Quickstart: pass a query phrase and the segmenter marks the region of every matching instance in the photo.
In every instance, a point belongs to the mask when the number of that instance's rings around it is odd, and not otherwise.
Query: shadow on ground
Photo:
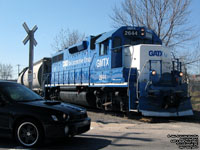
[[[73,138],[67,139],[63,139],[57,140],[59,139],[52,141],[46,141],[42,146],[35,148],[31,148],[34,149],[39,149],[44,150],[49,149],[47,150],[51,149],[62,150],[60,149],[78,150],[86,150],[90,149],[95,150],[101,149],[111,144],[111,141],[109,140],[103,139],[101,138],[85,137],[78,136]],[[24,147],[20,146],[13,140],[8,139],[0,138],[0,149],[25,149]]]

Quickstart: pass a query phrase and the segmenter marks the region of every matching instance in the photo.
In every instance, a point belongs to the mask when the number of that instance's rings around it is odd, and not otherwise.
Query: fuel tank
[[[94,95],[90,93],[86,92],[80,92],[80,93],[76,91],[60,91],[60,97],[62,101],[63,99],[63,101],[71,103],[80,105],[90,107],[96,107],[96,99]]]

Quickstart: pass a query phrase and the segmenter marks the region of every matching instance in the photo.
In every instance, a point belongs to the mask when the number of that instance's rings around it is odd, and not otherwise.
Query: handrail
[[[131,65],[133,60],[134,48],[133,49],[133,53],[131,55],[131,61],[129,70],[128,79],[128,85],[127,92],[127,96],[131,96],[129,94],[129,87],[130,89],[129,85],[130,79]]]
[[[138,90],[138,85],[139,87],[138,83],[140,82],[138,82],[141,75],[146,65],[149,61],[150,60],[146,60],[145,64],[143,66],[137,79],[136,86],[136,94],[137,100],[139,98],[138,93],[139,93]]]
[[[119,49],[120,48],[124,48],[132,46],[135,46],[133,45],[121,45],[123,46],[120,46],[116,47],[110,49],[112,50]]]

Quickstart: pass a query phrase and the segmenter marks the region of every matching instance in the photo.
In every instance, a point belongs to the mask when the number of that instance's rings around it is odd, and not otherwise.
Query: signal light
[[[141,36],[144,36],[145,34],[145,29],[143,28],[141,28]]]
[[[156,71],[154,70],[150,73],[154,76],[156,75]]]

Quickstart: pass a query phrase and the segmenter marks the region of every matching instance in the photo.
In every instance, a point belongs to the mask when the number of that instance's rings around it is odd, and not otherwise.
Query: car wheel
[[[43,139],[43,132],[41,127],[36,121],[29,119],[28,120],[24,120],[18,123],[18,124],[15,131],[15,136],[17,141],[22,145],[26,147],[33,147],[42,143]]]

